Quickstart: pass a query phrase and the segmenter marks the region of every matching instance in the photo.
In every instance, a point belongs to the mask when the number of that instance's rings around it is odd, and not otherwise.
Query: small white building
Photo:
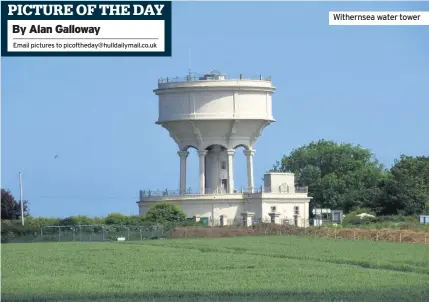
[[[236,79],[230,79],[215,71],[197,78],[190,75],[182,79],[160,79],[155,94],[159,96],[159,117],[157,123],[166,129],[177,144],[180,161],[180,173],[179,190],[153,191],[140,191],[139,214],[143,216],[151,205],[161,202],[171,202],[177,204],[190,217],[205,218],[214,223],[227,224],[234,220],[243,222],[247,225],[260,220],[281,223],[286,222],[304,227],[309,226],[309,200],[307,188],[295,188],[294,173],[267,173],[264,177],[264,186],[255,189],[253,171],[254,145],[265,127],[275,121],[272,115],[272,95],[275,89],[270,78],[245,79],[241,76]],[[244,153],[247,158],[247,168],[248,188],[237,190],[234,185],[233,161],[235,152],[237,147],[244,147]],[[199,170],[200,176],[199,189],[193,193],[186,190],[186,163],[190,148],[195,148],[199,155]]]

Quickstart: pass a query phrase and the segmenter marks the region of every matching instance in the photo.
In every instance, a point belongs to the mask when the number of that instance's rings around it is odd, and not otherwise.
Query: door
[[[340,222],[340,213],[338,212],[334,212],[334,220],[333,218],[334,222]]]
[[[222,192],[224,193],[228,192],[228,188],[227,179],[223,179],[221,180],[222,188]]]

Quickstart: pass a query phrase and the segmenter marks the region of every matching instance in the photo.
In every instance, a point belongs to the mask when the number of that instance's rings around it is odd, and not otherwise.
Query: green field
[[[265,237],[261,236],[211,239],[154,240],[140,242],[88,243],[54,243],[2,244],[2,301],[31,300],[118,301],[359,301],[427,301],[429,297],[429,245],[419,245],[379,242],[319,239],[304,237],[282,236]]]

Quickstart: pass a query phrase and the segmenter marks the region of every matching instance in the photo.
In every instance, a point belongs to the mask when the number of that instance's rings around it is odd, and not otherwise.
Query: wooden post
[[[399,236],[399,241],[401,244],[402,240],[402,233],[400,233]]]
[[[377,231],[376,236],[376,241],[378,241],[379,240],[378,233]]]
[[[357,232],[353,231],[353,238],[355,241],[356,237],[356,233]]]

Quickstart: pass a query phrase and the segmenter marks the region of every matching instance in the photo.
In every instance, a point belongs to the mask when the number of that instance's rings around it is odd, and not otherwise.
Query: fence
[[[272,80],[271,76],[265,76],[261,75],[253,76],[246,76],[242,74],[235,76],[224,75],[219,73],[210,73],[205,75],[199,74],[193,74],[182,77],[177,76],[162,78],[158,78],[158,83],[161,84],[173,82],[183,82],[196,81],[213,80],[217,79],[232,80],[253,80],[266,81],[271,82]]]
[[[2,242],[72,242],[78,241],[83,242],[88,241],[92,242],[101,241],[116,241],[118,237],[122,237],[129,241],[152,239],[156,239],[164,236],[164,225],[135,226],[125,225],[71,225],[69,226],[47,226],[37,229],[22,231],[10,231],[6,233],[2,233]]]
[[[226,224],[218,220],[210,222],[205,220],[197,223],[173,223],[161,225],[143,225],[139,226],[113,225],[83,225],[61,226],[48,226],[37,229],[22,231],[8,231],[2,230],[2,242],[14,243],[35,242],[98,242],[115,241],[120,237],[124,237],[126,241],[138,241],[163,238],[179,238],[251,236],[249,235],[305,236],[321,238],[329,238],[337,240],[363,240],[429,244],[429,232],[420,232],[408,230],[382,229],[342,228],[334,225],[312,226],[308,220],[300,220],[298,224],[310,226],[303,228],[295,225],[287,220],[283,220],[278,223],[273,223],[269,221],[253,221],[248,227],[245,220],[229,220]]]
[[[306,228],[298,227],[288,224],[279,224],[260,222],[249,227],[245,228],[232,225],[225,227],[178,227],[169,231],[166,236],[170,238],[196,238],[219,237],[252,236],[258,235],[269,236],[289,236],[289,235],[331,239],[334,240],[352,240],[381,241],[404,243],[410,243],[429,244],[429,232],[420,232],[408,230],[384,229],[343,228],[334,224],[322,226],[311,226]]]
[[[412,243],[429,244],[429,232],[418,232],[406,230],[382,229],[379,230],[375,229],[365,229],[353,228],[349,229],[345,228],[337,228],[315,227],[313,228],[303,230],[301,235],[310,236],[321,238],[328,238],[340,240],[356,240],[379,241],[383,241],[403,243]]]
[[[250,194],[273,193],[308,193],[308,187],[291,186],[284,185],[277,187],[264,187],[262,186],[254,188],[248,188],[242,187],[238,189],[234,189],[232,194],[225,189],[216,188],[216,189],[205,188],[205,194],[221,195],[240,194]],[[180,196],[181,194],[180,189],[149,190],[140,190],[140,201],[147,197],[175,196]],[[200,189],[193,189],[190,187],[186,189],[183,195],[201,195]]]
[[[57,225],[45,226],[41,228],[33,228],[29,227],[21,228],[21,226],[3,227],[1,237],[2,243],[44,242],[81,242],[112,241],[116,241],[118,237],[122,237],[129,241],[156,239],[166,237],[170,231],[176,227],[183,227],[196,226],[209,228],[244,228],[261,224],[267,224],[273,222],[270,220],[234,219],[213,219],[206,217],[197,222],[191,219],[183,222],[160,224],[138,225],[72,225]],[[308,226],[309,221],[301,219],[283,219],[276,222],[276,223],[284,225]]]

